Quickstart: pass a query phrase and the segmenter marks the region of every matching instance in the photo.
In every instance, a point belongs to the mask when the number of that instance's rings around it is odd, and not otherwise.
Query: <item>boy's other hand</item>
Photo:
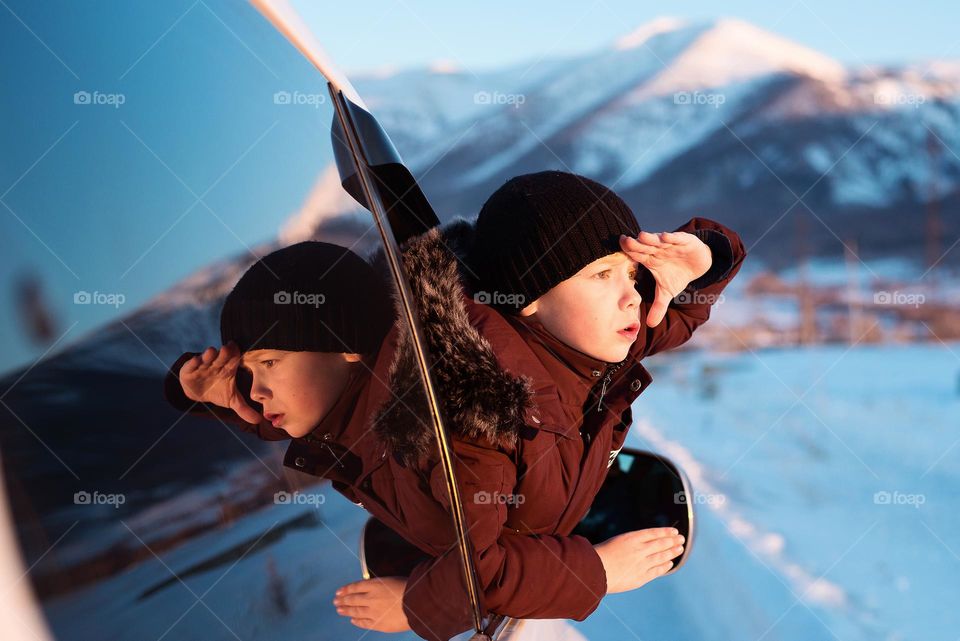
[[[655,298],[647,314],[646,324],[650,327],[656,327],[665,317],[671,299],[684,290],[690,283],[706,273],[710,268],[712,261],[712,255],[708,246],[695,235],[687,232],[666,232],[654,233],[641,231],[636,239],[622,234],[620,241],[621,250],[632,260],[636,261],[648,269],[656,280]]]
[[[209,347],[201,354],[185,362],[179,371],[179,379],[185,395],[193,401],[208,403],[233,410],[239,417],[248,423],[259,424],[264,418],[246,403],[236,385],[236,373],[241,361],[242,353],[232,341],[218,350],[214,347]]]
[[[387,633],[407,631],[411,629],[402,606],[403,596],[407,581],[407,577],[385,577],[368,579],[347,584],[337,590],[333,602],[339,615],[349,617],[352,624],[361,628]]]
[[[594,546],[603,564],[606,574],[608,594],[634,590],[664,574],[673,567],[673,560],[682,553],[684,537],[676,533],[676,529],[665,527],[631,531],[611,538]]]

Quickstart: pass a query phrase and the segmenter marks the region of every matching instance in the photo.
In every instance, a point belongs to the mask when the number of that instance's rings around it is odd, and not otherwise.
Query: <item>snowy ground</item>
[[[960,520],[954,509],[960,481],[960,345],[942,346],[837,346],[720,356],[692,351],[649,360],[657,381],[637,402],[629,445],[668,454],[688,472],[697,496],[698,534],[691,559],[679,572],[631,593],[612,595],[585,622],[535,622],[518,638],[533,641],[537,628],[550,627],[550,638],[605,640],[640,639],[762,641],[956,639],[958,628]],[[45,604],[55,634],[61,639],[340,639],[416,638],[363,632],[335,614],[331,601],[334,588],[360,577],[355,545],[367,513],[324,485],[313,489],[322,505],[275,505],[91,587]],[[720,372],[712,377],[703,375],[705,364]]]
[[[960,516],[956,512],[960,473],[960,344],[923,346],[837,346],[720,356],[701,353],[679,354],[662,359],[653,387],[638,400],[629,445],[668,454],[688,472],[698,497],[699,535],[690,561],[680,571],[633,594],[610,596],[593,617],[575,626],[591,639],[631,638],[625,627],[642,639],[856,640],[957,639],[959,627]],[[705,364],[722,370],[713,383],[702,374]]]

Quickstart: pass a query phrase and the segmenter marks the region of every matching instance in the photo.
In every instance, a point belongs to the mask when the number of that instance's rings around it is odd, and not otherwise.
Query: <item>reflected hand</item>
[[[411,630],[406,616],[402,608],[402,600],[407,581],[407,577],[385,577],[359,581],[345,585],[338,589],[333,602],[339,615],[351,617],[349,622],[358,627],[383,632],[399,632]]]
[[[232,342],[218,350],[211,346],[201,354],[185,362],[179,371],[179,379],[185,395],[193,401],[208,403],[233,410],[239,417],[248,423],[259,424],[264,418],[247,404],[236,385],[236,375],[242,355],[237,345]]]

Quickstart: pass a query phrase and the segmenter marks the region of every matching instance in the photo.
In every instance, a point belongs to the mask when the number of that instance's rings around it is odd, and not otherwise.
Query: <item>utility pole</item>
[[[803,345],[815,343],[817,339],[816,324],[816,311],[813,300],[813,296],[809,282],[808,265],[808,244],[806,219],[802,213],[798,212],[795,218],[797,263],[798,263],[797,300],[799,315],[798,345]]]
[[[845,259],[847,275],[848,327],[849,334],[848,341],[851,346],[857,341],[859,329],[862,325],[861,316],[861,307],[859,274],[859,260],[857,256],[858,249],[856,239],[849,239],[845,245]]]

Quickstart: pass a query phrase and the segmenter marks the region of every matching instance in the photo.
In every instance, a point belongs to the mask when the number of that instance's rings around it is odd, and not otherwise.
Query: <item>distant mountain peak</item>
[[[359,211],[360,207],[347,193],[341,185],[339,172],[335,164],[331,163],[323,169],[299,211],[291,215],[283,225],[278,235],[280,244],[284,246],[311,239],[324,222],[332,218]]]
[[[670,79],[682,85],[715,86],[740,78],[779,72],[808,76],[825,80],[835,80],[844,77],[845,69],[840,63],[812,49],[740,19],[726,17],[710,20],[693,21],[663,16],[645,24],[615,41],[614,48],[622,50],[644,46],[653,38],[668,34],[684,34],[689,42],[681,53],[672,61],[667,61]]]
[[[620,50],[632,49],[643,45],[651,38],[659,34],[677,31],[689,27],[691,23],[686,20],[674,17],[665,17],[657,18],[641,25],[629,33],[617,39],[614,44],[614,48]]]

